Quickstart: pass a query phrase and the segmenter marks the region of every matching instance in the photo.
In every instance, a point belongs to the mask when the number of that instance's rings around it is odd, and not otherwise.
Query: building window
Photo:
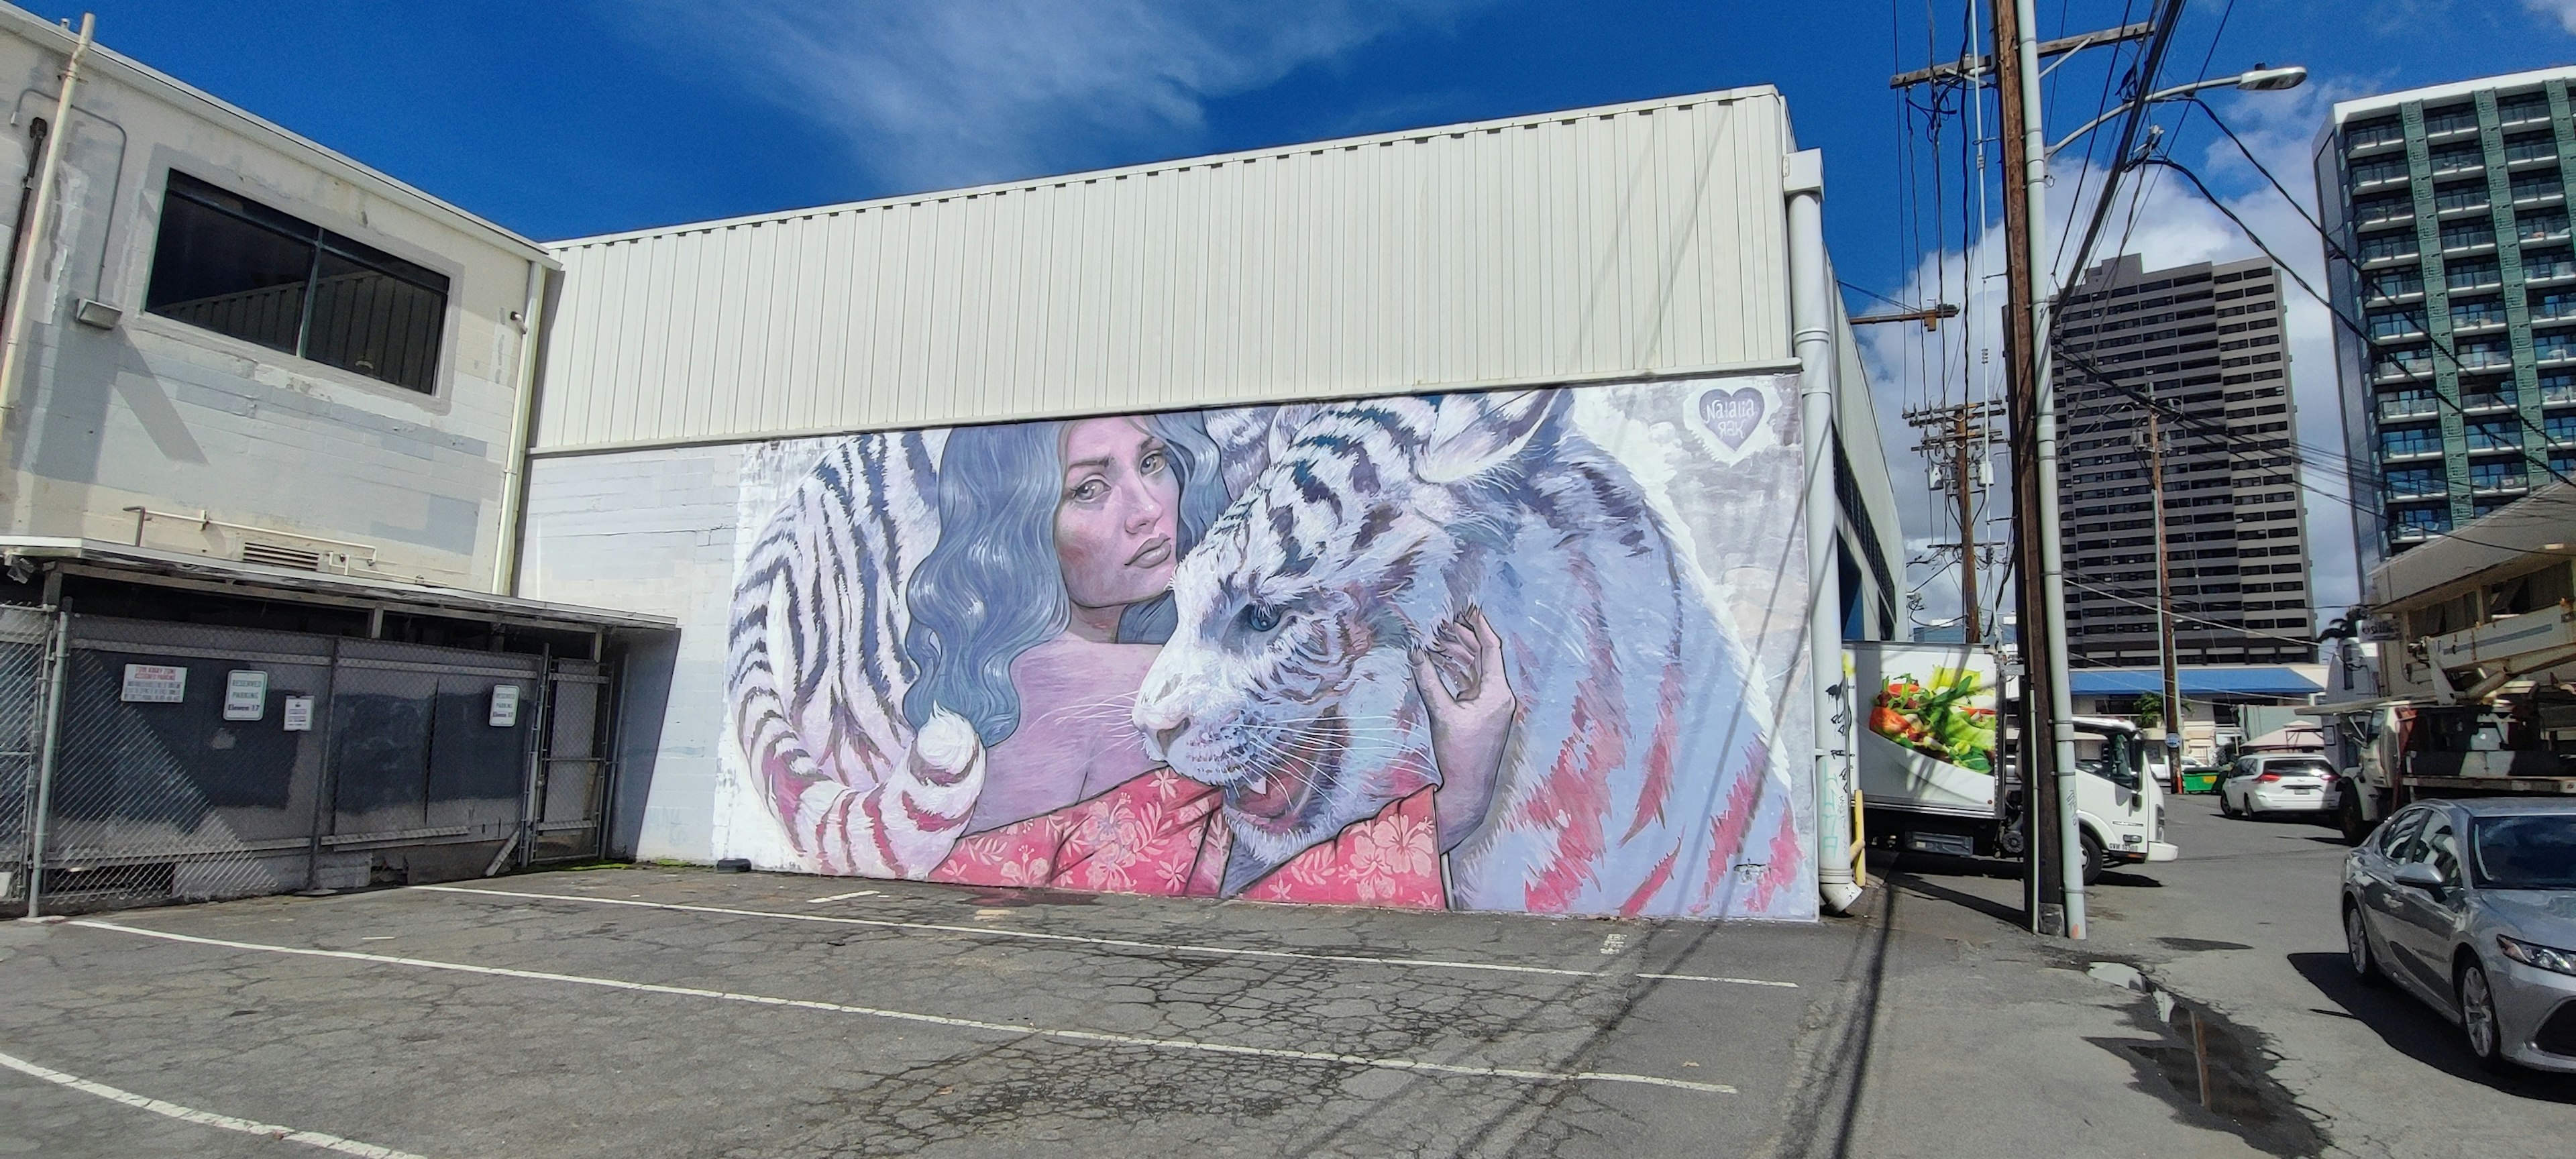
[[[2486,298],[2451,302],[2449,311],[2452,326],[2455,330],[2507,324],[2508,316],[2501,299]]]
[[[2511,198],[2518,204],[2555,197],[2563,194],[2563,182],[2557,174],[2541,174],[2515,178],[2510,185]]]
[[[2457,364],[2461,370],[2508,369],[2513,363],[2510,342],[2500,337],[2458,343],[2456,349]]]
[[[2556,158],[2557,154],[2553,137],[2545,132],[2514,137],[2505,141],[2505,152],[2508,163]]]
[[[2381,447],[2383,455],[2439,454],[2443,448],[2439,429],[2435,427],[2385,428],[2381,433]]]
[[[2495,259],[2491,258],[2445,263],[2445,285],[2454,290],[2484,288],[2501,284],[2501,266]]]
[[[2404,131],[2402,123],[2393,117],[2385,120],[2352,124],[2347,130],[2348,147],[2358,149],[2404,141]],[[2547,112],[2544,100],[2543,115]]]
[[[2566,247],[2542,251],[2527,251],[2522,255],[2523,273],[2527,279],[2544,279],[2576,275],[2576,259]]]
[[[2408,159],[2401,153],[2357,163],[2352,167],[2351,176],[2355,184],[2372,184],[2384,181],[2404,179],[2409,176]]]
[[[2447,509],[2439,507],[2403,508],[2392,513],[2395,522],[2400,528],[2421,533],[2446,532],[2450,526],[2450,516]]]
[[[2420,272],[2408,269],[2399,269],[2376,275],[2367,280],[2364,294],[2372,300],[2386,300],[2423,292],[2423,280]]]
[[[2548,441],[2553,445],[2576,444],[2576,414],[2558,414],[2546,416],[2543,423],[2543,432]],[[2553,455],[2553,462],[2557,461]]]
[[[2392,470],[2386,472],[2386,487],[2388,499],[2395,500],[2439,498],[2447,495],[2447,483],[2438,469],[2426,467]]]
[[[2368,317],[2368,331],[2372,339],[2381,340],[2422,336],[2427,331],[2421,307],[2373,313]],[[2454,310],[2454,324],[2457,325],[2457,306]]]
[[[2419,257],[2416,235],[2411,231],[2374,234],[2361,238],[2357,260],[2364,262],[2400,258]]]
[[[2551,115],[2549,101],[2546,92],[2524,94],[2498,100],[2499,121],[2504,124],[2515,124],[2533,120],[2545,120]]]
[[[2437,187],[2435,195],[2435,205],[2438,212],[2489,208],[2490,202],[2486,182],[2480,181]]]
[[[2376,224],[2404,219],[2413,216],[2413,198],[2402,192],[2365,198],[2357,198],[2354,203],[2354,216],[2363,224]]]
[[[2517,450],[2521,448],[2518,425],[2510,420],[2484,420],[2467,423],[2465,430],[2467,446],[2472,451]]]
[[[2439,110],[2428,110],[2424,117],[2424,130],[2427,135],[2437,135],[2451,132],[2474,129],[2479,125],[2474,105],[2461,105]]]
[[[2474,490],[2488,491],[2525,488],[2526,480],[2522,463],[2514,460],[2473,463],[2470,468],[2470,482]]]
[[[2496,237],[2494,227],[2491,221],[2468,220],[2444,224],[2440,231],[2440,245],[2446,251],[2461,250],[2494,244]]]
[[[445,276],[173,170],[166,190],[146,305],[147,311],[417,391],[434,391],[449,285]]]
[[[2558,362],[2576,359],[2576,335],[2562,330],[2536,334],[2533,343],[2535,362]]]
[[[2524,243],[2563,240],[2569,238],[2569,221],[2566,211],[2562,210],[2518,213],[2515,227],[2517,238]]]
[[[2429,160],[2432,171],[2437,175],[2474,170],[2483,167],[2484,157],[2482,145],[2473,141],[2460,144],[2444,146],[2430,151]]]

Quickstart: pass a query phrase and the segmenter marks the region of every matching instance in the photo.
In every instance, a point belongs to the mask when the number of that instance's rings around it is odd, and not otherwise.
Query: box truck
[[[1991,652],[1964,645],[1853,642],[1847,645],[1847,661],[1861,716],[1855,728],[1855,759],[1868,839],[1886,848],[1961,856],[2022,857],[2029,847],[2027,811],[2016,771],[2002,759],[2002,707],[1997,665]],[[2135,724],[2124,720],[2080,717],[2075,719],[2077,758],[2077,822],[2086,883],[2094,882],[2108,864],[2174,860],[2179,849],[2166,841],[2162,785],[2148,772],[2146,748]]]

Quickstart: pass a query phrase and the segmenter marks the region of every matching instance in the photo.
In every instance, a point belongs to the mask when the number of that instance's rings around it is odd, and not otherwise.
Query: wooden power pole
[[[2065,930],[2064,850],[2055,780],[2055,748],[2050,693],[2060,675],[2051,671],[2042,578],[2047,571],[2040,538],[2042,478],[2039,471],[2040,345],[2045,336],[2036,328],[2039,272],[2032,262],[2034,219],[2025,175],[2036,162],[2030,155],[2025,87],[2034,84],[2016,50],[2023,36],[2016,0],[1990,0],[2003,176],[2007,304],[2005,323],[2007,408],[2010,437],[2018,654],[2023,672],[2018,753],[2027,843],[2025,909],[2033,931],[2054,935]]]
[[[2157,606],[2162,677],[2162,716],[2168,738],[2180,738],[2182,727],[2175,621],[2168,540],[2163,454],[2158,407],[2151,401],[2147,407],[2145,435],[2149,459],[2157,575]],[[2179,783],[2181,749],[2178,743],[2167,741],[2167,767]]]
[[[1982,489],[1984,448],[1993,440],[1987,424],[1996,414],[1994,403],[1978,402],[1926,407],[1906,411],[1906,423],[1925,433],[1915,449],[1931,463],[1947,462],[1946,487],[1952,498],[1960,537],[1956,545],[1961,565],[1961,600],[1966,642],[1973,647],[1984,639],[1979,572],[1982,563],[1976,529],[1977,495]]]

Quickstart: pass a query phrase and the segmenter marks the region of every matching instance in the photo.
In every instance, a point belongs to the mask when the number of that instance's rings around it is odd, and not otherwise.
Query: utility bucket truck
[[[2350,760],[2336,807],[2346,841],[2358,844],[2391,812],[2414,799],[2498,795],[2576,796],[2576,607],[2564,603],[2383,649],[2381,688],[2393,694],[2376,700],[2322,704],[2297,711],[2334,720],[2339,744]]]
[[[1846,657],[1861,713],[1855,732],[1855,755],[1867,834],[1872,842],[1902,850],[1963,856],[2022,857],[2029,845],[2022,787],[1999,759],[2000,709],[1996,662],[1985,650],[1959,645],[1851,642]],[[2086,883],[2095,881],[2107,863],[2174,860],[2179,850],[2164,841],[2163,789],[2148,772],[2138,727],[2128,721],[2078,717],[2077,721],[2077,815]]]

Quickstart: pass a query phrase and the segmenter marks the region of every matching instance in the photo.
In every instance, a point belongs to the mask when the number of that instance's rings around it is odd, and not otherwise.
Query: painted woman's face
[[[1064,583],[1072,603],[1087,608],[1122,607],[1150,600],[1168,589],[1177,563],[1177,515],[1180,488],[1167,446],[1134,417],[1111,417],[1070,422],[1062,435],[1063,487],[1056,513],[1054,537]]]

